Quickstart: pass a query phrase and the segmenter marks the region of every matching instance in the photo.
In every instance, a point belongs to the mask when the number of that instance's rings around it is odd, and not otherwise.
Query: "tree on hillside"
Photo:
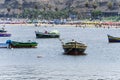
[[[46,11],[46,7],[44,6],[43,5],[43,10]]]
[[[51,10],[52,9],[52,5],[48,5],[48,9]]]
[[[36,10],[38,9],[38,5],[36,3],[34,7]]]
[[[120,17],[120,0],[118,3],[119,8],[118,10],[118,14]]]
[[[119,8],[120,10],[120,0],[118,3]]]
[[[85,7],[88,8],[89,6],[89,4],[88,0],[85,2]]]
[[[55,7],[55,11],[58,11],[58,9],[59,8]]]
[[[38,5],[36,4],[35,4],[34,9],[33,13],[34,11],[33,15],[36,20],[38,16]]]
[[[93,10],[91,14],[93,18],[97,18],[100,17],[102,12],[99,10]]]
[[[111,10],[113,6],[113,3],[112,2],[108,2],[107,5],[108,9],[110,9]]]
[[[22,4],[19,4],[18,9],[19,10],[18,13],[18,19],[19,17],[22,12],[21,13],[22,9]]]
[[[85,5],[86,11],[86,13],[88,12],[89,2],[88,0],[87,0],[84,5]],[[86,14],[86,15],[87,15],[88,14]]]
[[[28,9],[24,9],[23,14],[22,12],[22,17],[27,18],[29,18],[30,14],[30,10]]]
[[[8,14],[9,17],[10,15],[10,13],[11,9],[9,5],[7,8]]]
[[[94,9],[96,9],[98,5],[96,1],[93,1],[92,5]]]
[[[65,8],[68,8],[68,14],[71,14],[71,8],[74,0],[69,0],[66,2],[66,6],[68,7]]]

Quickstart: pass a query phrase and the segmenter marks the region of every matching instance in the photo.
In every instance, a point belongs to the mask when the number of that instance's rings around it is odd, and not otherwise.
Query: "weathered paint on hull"
[[[71,55],[87,55],[84,53],[85,49],[80,49],[74,48],[72,49],[68,48],[64,48],[64,52],[65,50],[64,54]]]
[[[36,34],[36,38],[59,38],[59,35],[46,35]]]

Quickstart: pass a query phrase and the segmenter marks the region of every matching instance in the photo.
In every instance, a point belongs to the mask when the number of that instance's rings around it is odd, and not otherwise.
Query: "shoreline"
[[[32,23],[27,23],[23,24],[0,24],[0,27],[4,27],[15,26],[13,27],[17,26],[21,26],[34,27],[75,27],[88,28],[120,28],[120,26],[118,25],[102,25],[88,24],[50,24],[40,23],[36,24]]]

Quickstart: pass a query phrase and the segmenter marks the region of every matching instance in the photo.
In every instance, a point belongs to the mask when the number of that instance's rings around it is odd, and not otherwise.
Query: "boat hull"
[[[108,35],[108,39],[109,43],[117,43],[118,42],[119,43],[120,42],[120,38],[119,37],[115,37]]]
[[[10,34],[4,33],[0,33],[0,37],[10,37],[12,35]]]
[[[12,45],[11,43],[10,48],[36,48],[36,45]]]
[[[60,36],[61,35],[53,34],[42,34],[36,33],[36,38],[59,38]]]
[[[112,43],[120,42],[120,40],[110,39],[109,38],[109,42]]]
[[[0,48],[8,48],[9,46],[9,44],[4,43],[0,43]]]
[[[70,49],[72,48],[64,48],[64,54],[69,55],[87,55],[84,53],[85,49],[75,48]]]
[[[11,42],[9,47],[12,48],[36,48],[38,43],[34,42],[29,42],[31,43],[27,42],[15,42],[13,41]]]
[[[1,33],[6,32],[8,32],[4,30],[0,30],[0,32],[3,32]]]
[[[36,37],[37,38],[59,38],[61,36],[59,34],[51,33],[47,33],[39,32],[35,31]]]

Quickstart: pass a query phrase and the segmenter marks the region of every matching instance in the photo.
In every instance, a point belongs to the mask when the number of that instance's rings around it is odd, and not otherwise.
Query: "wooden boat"
[[[120,37],[114,37],[110,35],[106,35],[108,36],[108,40],[110,43],[119,42],[120,42]]]
[[[6,33],[0,33],[0,37],[10,37],[11,35],[12,34]]]
[[[48,31],[43,32],[35,31],[36,37],[37,38],[59,38],[60,36],[59,32],[55,30],[56,31],[46,32]]]
[[[7,42],[5,42],[9,44],[9,48],[37,48],[35,47],[39,44],[37,42],[33,42],[29,41],[25,42],[21,42],[15,41],[7,40]]]
[[[84,51],[86,50],[87,46],[85,44],[77,42],[78,41],[71,41],[69,42],[68,42],[62,45],[64,50],[64,54],[73,55],[85,55]]]

